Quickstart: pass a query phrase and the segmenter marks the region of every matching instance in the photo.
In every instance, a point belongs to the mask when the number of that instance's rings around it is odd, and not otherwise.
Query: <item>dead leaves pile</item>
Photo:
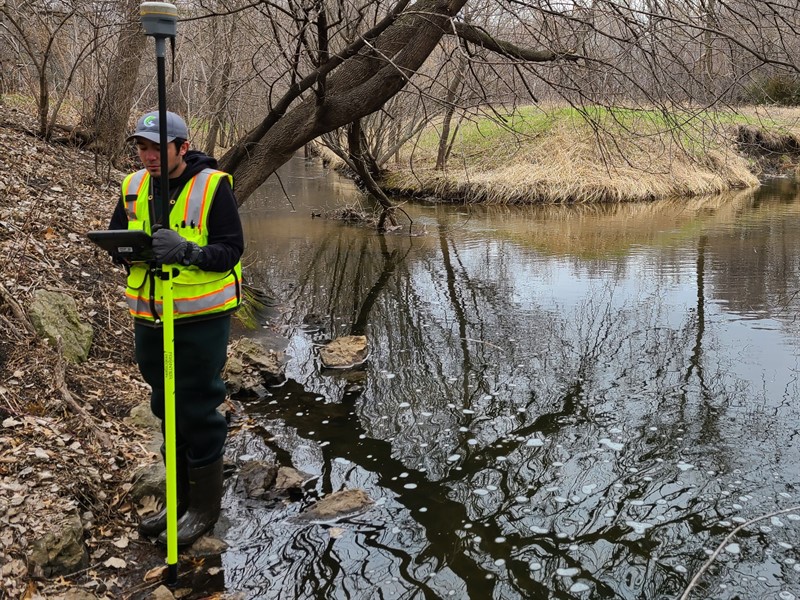
[[[94,155],[71,148],[51,146],[25,132],[25,117],[0,107],[0,338],[0,496],[0,588],[10,597],[55,596],[74,585],[89,589],[99,598],[119,591],[121,572],[128,566],[134,519],[126,496],[132,469],[153,459],[143,450],[143,434],[126,425],[121,418],[148,396],[133,359],[131,323],[123,302],[124,273],[113,266],[105,253],[94,248],[84,235],[88,230],[105,228],[116,201],[121,174],[113,174],[109,181],[96,173]],[[66,366],[58,350],[35,335],[25,312],[36,289],[58,290],[71,294],[96,333],[88,362]],[[30,578],[26,557],[33,542],[66,514],[77,512],[81,518],[90,555],[90,568],[73,576],[50,580]]]

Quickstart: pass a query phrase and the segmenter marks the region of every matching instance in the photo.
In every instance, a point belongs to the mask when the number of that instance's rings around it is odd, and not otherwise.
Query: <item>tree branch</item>
[[[558,60],[576,61],[584,57],[580,55],[566,52],[560,53],[547,50],[534,50],[520,47],[508,42],[495,38],[484,29],[477,26],[459,21],[454,23],[455,35],[464,40],[506,57],[527,62],[550,62]]]
[[[411,0],[401,0],[395,8],[388,15],[369,31],[304,78],[290,89],[278,102],[263,121],[232,148],[220,159],[221,168],[228,172],[234,172],[246,157],[253,144],[257,143],[285,114],[291,104],[316,83],[348,59],[356,55],[370,40],[374,39],[391,25]]]
[[[28,333],[35,334],[35,331],[24,310],[5,286],[0,281],[0,300],[4,301],[9,307],[12,313],[19,323]]]

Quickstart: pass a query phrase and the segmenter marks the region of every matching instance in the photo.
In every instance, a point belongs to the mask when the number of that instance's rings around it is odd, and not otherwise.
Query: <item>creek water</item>
[[[311,215],[359,201],[355,186],[315,163],[296,158],[247,202],[242,211],[247,241],[246,272],[278,300],[269,322],[285,339],[287,383],[245,406],[255,426],[239,433],[230,449],[240,462],[271,455],[310,475],[305,498],[276,506],[242,499],[229,484],[220,529],[229,549],[220,557],[225,589],[247,598],[614,598],[637,599],[677,598],[730,532],[748,523],[726,542],[692,592],[692,598],[800,598],[800,479],[800,322],[800,189],[792,180],[773,180],[759,189],[708,199],[687,199],[643,205],[556,207],[495,207],[405,204],[414,226],[391,234]],[[363,488],[375,502],[366,512],[328,523],[311,523],[293,518],[314,499],[337,490]],[[368,336],[369,360],[353,372],[322,370],[315,348],[321,342],[350,333]],[[247,333],[269,345],[277,344],[264,329]]]

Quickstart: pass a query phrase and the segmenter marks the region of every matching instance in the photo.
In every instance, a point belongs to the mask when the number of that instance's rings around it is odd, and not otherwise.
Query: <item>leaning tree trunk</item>
[[[347,127],[349,155],[358,175],[368,192],[378,200],[383,209],[379,218],[377,229],[382,232],[386,230],[386,224],[387,218],[392,226],[398,226],[394,214],[395,206],[375,181],[370,170],[370,165],[376,163],[366,149],[365,139],[361,126],[361,120],[357,119]]]
[[[143,52],[146,46],[139,20],[139,0],[125,0],[123,20],[119,33],[116,48],[108,66],[108,73],[106,83],[99,86],[100,91],[94,113],[94,128],[98,150],[110,158],[111,164],[117,164],[122,153],[123,141],[129,132],[128,121],[133,104],[133,99]]]
[[[468,0],[419,0],[410,12],[390,15],[376,29],[372,37],[362,36],[344,52],[334,56],[297,84],[278,102],[262,123],[248,133],[221,158],[221,167],[232,174],[237,182],[237,197],[241,203],[280,166],[289,160],[295,151],[322,134],[348,124],[379,109],[384,103],[402,89],[416,70],[422,65],[444,35],[453,29],[448,20],[457,14]],[[319,84],[320,79],[326,80],[324,97],[309,93],[304,100],[295,105],[301,94]],[[402,10],[407,4],[401,1],[396,10]]]
[[[454,19],[468,0],[419,0],[406,12],[410,0],[399,0],[390,13],[375,26],[336,55],[327,55],[326,60],[301,80],[295,82],[264,119],[225,154],[220,161],[221,167],[233,175],[238,182],[237,195],[241,203],[279,167],[288,161],[296,151],[315,138],[375,112],[404,87],[429,56],[445,34],[454,34],[469,42],[517,60],[547,62],[560,59],[577,60],[581,57],[575,54],[523,48],[494,38],[483,31]]]

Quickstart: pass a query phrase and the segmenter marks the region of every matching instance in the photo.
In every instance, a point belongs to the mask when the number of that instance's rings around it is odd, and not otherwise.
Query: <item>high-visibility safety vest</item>
[[[174,319],[182,319],[231,312],[237,309],[241,302],[241,262],[227,272],[215,272],[205,271],[195,266],[169,265],[178,272],[173,277]],[[215,192],[222,178],[227,177],[232,187],[232,176],[221,171],[205,168],[185,184],[170,211],[170,228],[179,233],[182,237],[203,247],[208,243],[207,219]],[[161,320],[163,297],[161,289],[162,283],[156,272],[148,263],[136,262],[131,265],[127,280],[126,297],[130,312],[136,318],[152,321]],[[129,230],[142,230],[151,235],[150,210],[150,174],[144,169],[126,176],[122,184],[122,195],[127,216]]]

